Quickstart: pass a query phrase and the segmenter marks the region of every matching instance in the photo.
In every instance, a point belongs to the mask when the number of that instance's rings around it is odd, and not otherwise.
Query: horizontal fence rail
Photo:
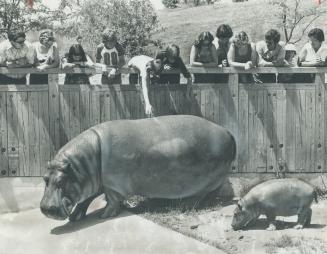
[[[260,68],[246,71],[233,68],[189,68],[191,73],[210,73],[225,74],[229,76],[228,83],[200,84],[193,84],[191,98],[186,97],[186,84],[163,85],[150,85],[149,96],[156,116],[175,114],[190,114],[200,116],[219,124],[230,130],[236,138],[238,150],[237,157],[231,168],[231,172],[240,173],[271,173],[280,172],[303,173],[318,173],[327,172],[327,158],[326,154],[327,134],[327,97],[325,79],[326,68]],[[45,72],[34,69],[9,69],[1,67],[0,73],[48,73],[48,84],[40,85],[0,85],[0,176],[42,176],[45,172],[47,163],[63,145],[83,131],[94,125],[109,120],[145,118],[144,103],[140,85],[59,85],[59,74],[72,73],[81,73],[100,74],[103,70],[93,69],[50,69]],[[314,83],[279,83],[245,84],[239,82],[239,73],[316,73]],[[125,75],[138,72],[124,67],[121,72]]]

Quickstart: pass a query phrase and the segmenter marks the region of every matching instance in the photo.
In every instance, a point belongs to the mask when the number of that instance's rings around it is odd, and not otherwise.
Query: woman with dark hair
[[[35,49],[37,61],[36,65],[39,70],[43,70],[51,68],[57,68],[60,62],[59,53],[52,30],[47,29],[40,32],[39,38],[39,42],[34,43],[33,45]],[[30,84],[48,84],[48,74],[30,74]]]
[[[193,45],[191,49],[190,58],[190,65],[197,67],[218,67],[218,61],[216,49],[213,43],[214,38],[210,32],[202,32],[198,37],[198,38]],[[205,74],[194,74],[194,83],[215,83],[215,75]]]
[[[258,66],[263,67],[280,67],[285,65],[285,52],[284,48],[280,44],[280,34],[276,29],[271,29],[266,32],[265,37],[265,41],[261,41],[256,44],[256,50],[258,54]],[[276,83],[276,74],[260,74],[259,79],[263,82],[271,82]]]
[[[81,67],[79,68],[90,67],[94,66],[92,60],[88,57],[84,51],[83,47],[79,44],[75,44],[70,47],[70,48],[68,53],[64,59],[63,58],[63,62],[62,66],[64,69],[66,68]],[[81,73],[75,74],[71,73],[67,73],[66,75],[64,84],[90,84],[89,77],[89,75],[85,73]]]
[[[247,34],[243,31],[239,33],[233,38],[233,39],[230,47],[228,53],[228,61],[230,66],[233,67],[241,68],[247,70],[253,68],[257,66],[257,55],[255,47],[255,44],[254,44],[250,42]],[[239,74],[239,78],[240,82],[245,83],[253,82],[253,76],[250,74]]]
[[[322,30],[318,28],[314,28],[308,32],[309,42],[305,44],[300,53],[299,58],[299,65],[302,66],[307,67],[322,66],[326,66],[327,52],[327,46],[323,43],[325,39],[324,34]]]

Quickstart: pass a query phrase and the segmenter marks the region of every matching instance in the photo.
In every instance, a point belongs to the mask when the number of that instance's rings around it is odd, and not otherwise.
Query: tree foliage
[[[149,0],[90,0],[82,2],[80,0],[78,5],[75,5],[74,12],[70,13],[68,18],[63,18],[62,21],[61,31],[67,36],[73,36],[82,35],[88,42],[89,46],[95,47],[95,45],[101,42],[101,35],[104,29],[108,27],[115,29],[118,33],[120,39],[126,49],[127,54],[131,56],[144,53],[144,48],[150,44],[157,44],[161,42],[152,40],[152,35],[159,27],[159,23],[158,18]]]
[[[284,34],[286,43],[295,43],[299,42],[307,31],[321,16],[327,12],[327,0],[321,0],[319,5],[317,1],[309,0],[270,0],[270,4],[273,5],[273,8],[277,8],[278,14],[279,12],[278,26],[283,29]]]
[[[26,4],[26,0],[0,0],[0,37],[6,38],[7,34],[9,31],[18,29],[26,32],[30,30],[36,30],[48,27],[51,27],[52,23],[56,18],[53,12],[41,3],[41,0],[34,0],[34,8],[29,8]]]
[[[163,5],[167,8],[172,9],[177,8],[179,1],[177,0],[162,0]]]

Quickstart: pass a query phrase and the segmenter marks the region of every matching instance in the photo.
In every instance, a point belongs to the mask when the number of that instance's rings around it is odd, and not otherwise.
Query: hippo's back
[[[254,187],[244,198],[251,202],[256,203],[262,208],[273,212],[277,215],[284,216],[289,216],[294,215],[298,213],[299,209],[305,208],[310,206],[314,198],[314,190],[312,186],[305,182],[298,179],[290,178],[284,179],[276,179],[267,181],[260,184]]]

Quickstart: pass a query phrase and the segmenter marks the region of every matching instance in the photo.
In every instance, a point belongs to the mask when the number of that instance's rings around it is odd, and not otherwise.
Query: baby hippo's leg
[[[269,225],[266,230],[271,231],[277,230],[276,229],[276,225],[275,218],[276,220],[276,215],[272,213],[266,213],[267,220],[269,224]]]
[[[120,212],[121,208],[121,203],[122,205],[123,198],[120,194],[113,190],[104,190],[107,203],[103,213],[101,214],[100,218],[105,219],[105,218],[117,216]]]
[[[293,227],[296,229],[304,229],[302,228],[306,225],[310,225],[311,221],[311,218],[312,212],[311,208],[302,208],[298,215],[298,219],[297,224]]]

